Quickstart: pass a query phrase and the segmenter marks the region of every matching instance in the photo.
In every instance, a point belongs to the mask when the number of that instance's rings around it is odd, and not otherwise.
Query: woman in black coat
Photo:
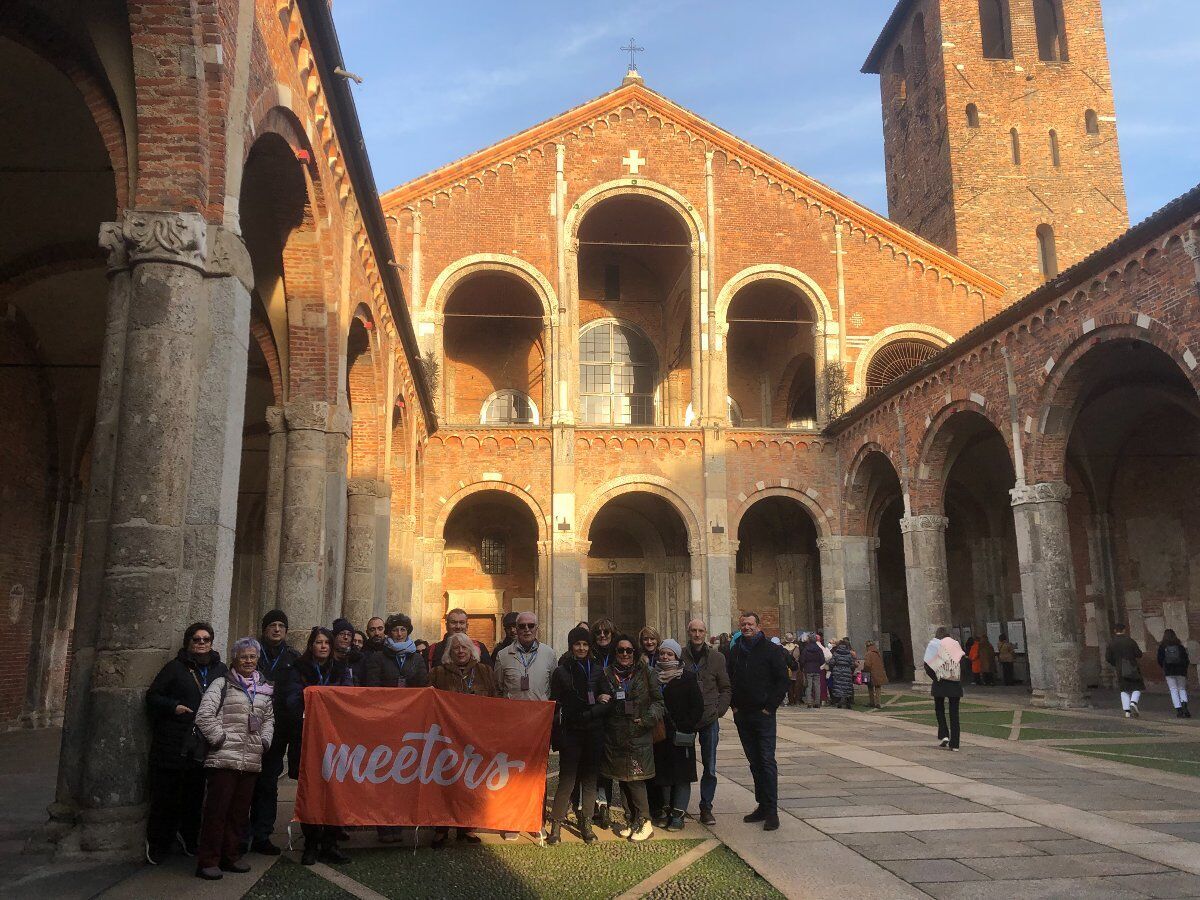
[[[703,697],[695,672],[683,666],[680,645],[672,639],[667,639],[658,646],[657,677],[661,686],[666,714],[664,718],[666,737],[654,745],[655,769],[654,785],[660,787],[668,805],[655,824],[669,831],[682,830],[691,792],[691,785],[697,781],[696,758],[696,731],[705,711]]]
[[[304,692],[307,687],[338,686],[352,686],[352,676],[347,664],[333,657],[333,633],[328,629],[315,626],[310,634],[304,654],[294,663],[279,689],[283,695],[283,705],[292,727],[293,740],[297,746],[296,756],[289,759],[289,776],[298,780],[300,764],[303,754]],[[349,862],[350,858],[338,850],[336,841],[339,830],[336,826],[301,822],[305,845],[301,861],[305,865],[312,865],[316,862],[343,863]]]
[[[194,855],[198,841],[205,785],[203,763],[208,746],[195,727],[194,719],[202,697],[209,684],[228,672],[213,646],[215,632],[210,624],[199,622],[188,626],[179,653],[161,669],[148,690],[145,702],[150,717],[152,733],[149,782],[150,802],[146,839],[146,860],[152,864],[160,864],[178,838],[186,854]]]
[[[550,697],[556,704],[551,744],[560,754],[559,779],[552,805],[547,843],[556,844],[561,840],[561,829],[572,795],[578,787],[581,795],[577,816],[579,832],[586,844],[598,840],[592,829],[592,817],[595,804],[598,767],[603,745],[603,720],[609,709],[609,696],[603,690],[603,669],[594,658],[590,630],[577,626],[568,635],[568,658],[561,663],[551,676]]]
[[[831,696],[839,707],[848,709],[852,707],[854,696],[854,682],[856,663],[848,639],[843,639],[833,646],[831,659],[829,663],[830,677],[830,692]]]

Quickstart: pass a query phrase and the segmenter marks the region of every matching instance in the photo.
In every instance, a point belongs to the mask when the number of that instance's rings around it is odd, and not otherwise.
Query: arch
[[[689,552],[693,555],[699,552],[701,537],[699,506],[695,500],[676,491],[674,481],[654,475],[628,475],[610,480],[593,491],[581,513],[577,515],[577,533],[586,539],[596,516],[608,501],[627,493],[643,492],[653,494],[667,501],[680,516],[687,530],[689,542]]]
[[[1059,0],[1032,0],[1039,57],[1040,61],[1055,62],[1064,62],[1068,60],[1066,37]]]
[[[743,517],[755,503],[765,498],[775,496],[788,498],[794,500],[804,507],[813,521],[820,538],[828,538],[832,533],[828,518],[818,502],[806,493],[797,489],[781,485],[764,485],[764,487],[747,496],[731,516],[729,524],[729,533],[736,536]]]
[[[1048,133],[1048,137],[1051,160],[1053,167],[1057,168],[1061,167],[1061,156],[1059,138],[1056,130],[1050,129]]]
[[[1100,131],[1099,122],[1099,117],[1094,109],[1086,109],[1084,114],[1085,126],[1085,132],[1089,135],[1099,135]]]
[[[488,417],[489,407],[495,402],[504,398],[515,399],[519,398],[530,406],[531,420],[527,422],[495,423],[491,424],[526,425],[538,425],[542,420],[537,406],[532,397],[520,391],[512,389],[503,389],[495,391],[485,399],[480,411],[480,424],[489,424]]]
[[[1018,128],[1014,127],[1009,131],[1010,139],[1010,145],[1011,161],[1013,165],[1021,166],[1021,155],[1020,134]]]
[[[976,129],[980,127],[979,109],[976,103],[969,103],[966,107],[965,114],[968,128]]]
[[[360,304],[351,319],[344,343],[346,359],[346,394],[351,415],[351,428],[349,454],[351,476],[377,478],[382,475],[383,450],[385,442],[382,430],[383,399],[376,343],[374,339],[375,325],[369,309]]]
[[[512,483],[500,481],[480,481],[463,486],[443,502],[434,519],[432,535],[439,537],[444,534],[446,524],[453,510],[465,499],[475,494],[487,491],[495,491],[511,494],[525,504],[536,523],[539,541],[549,539],[549,527],[540,504],[525,490]]]
[[[634,425],[651,426],[659,422],[659,392],[661,380],[660,359],[653,342],[643,329],[634,323],[610,317],[603,317],[589,322],[580,329],[578,339],[581,383],[585,367],[606,368],[608,376],[612,375],[620,361],[610,354],[608,359],[589,363],[582,350],[584,337],[600,328],[611,328],[610,339],[615,344],[613,336],[618,332],[628,332],[637,338],[650,359],[640,362],[635,361],[635,354],[631,353],[628,365],[632,367],[642,367],[650,370],[652,382],[649,391],[638,390],[636,376],[629,392],[619,392],[610,376],[605,378],[609,383],[609,392],[587,391],[583,382],[578,387],[580,402],[579,421],[586,424],[607,425]],[[590,397],[605,397],[608,402],[608,422],[603,422],[589,417],[585,410],[585,398]],[[618,410],[614,408],[618,397],[630,397],[630,423],[618,421]],[[636,397],[644,401],[640,409],[635,409],[633,401]],[[650,421],[638,421],[648,417]],[[650,406],[646,410],[646,400]]]
[[[815,280],[798,269],[779,263],[766,263],[749,266],[731,277],[722,287],[718,294],[715,310],[717,324],[722,334],[728,334],[728,311],[733,299],[742,288],[755,281],[774,279],[786,282],[809,298],[818,317],[819,331],[827,336],[827,356],[831,348],[836,352],[836,327],[831,325],[834,321],[832,308],[827,297]],[[833,332],[833,341],[829,344],[831,327]]]
[[[978,6],[980,19],[983,57],[990,59],[1011,59],[1013,54],[1012,49],[1009,12],[1007,0],[979,0]]]
[[[919,80],[925,76],[928,62],[927,57],[927,42],[925,30],[925,20],[922,13],[918,12],[913,18],[910,29],[911,71],[915,80]]]
[[[997,434],[1005,446],[1010,466],[1015,473],[1016,469],[1005,423],[998,423],[987,413],[985,406],[973,399],[954,400],[942,407],[932,418],[922,438],[918,459],[917,477],[921,488],[921,496],[913,499],[913,513],[925,513],[944,508],[943,496],[948,474],[958,454],[962,450],[961,439],[985,430],[985,425]],[[972,416],[977,420],[975,430],[964,432],[962,422],[970,426]],[[936,497],[932,495],[931,486],[936,487]]]
[[[1055,235],[1053,227],[1044,223],[1037,227],[1036,232],[1039,265],[1043,280],[1049,280],[1055,278],[1059,273]]]
[[[904,46],[898,43],[893,52],[891,71],[892,78],[895,85],[896,99],[902,103],[907,100],[908,92],[908,78]]]
[[[557,296],[549,281],[536,267],[524,260],[511,255],[481,253],[463,257],[451,263],[442,270],[434,280],[426,294],[425,307],[441,313],[457,285],[464,279],[482,272],[498,272],[511,275],[526,283],[534,292],[542,306],[544,316],[551,317],[558,308]]]
[[[705,240],[703,224],[693,204],[681,194],[668,186],[641,177],[632,177],[611,181],[595,186],[582,194],[568,211],[565,220],[565,230],[576,241],[580,225],[588,212],[605,199],[624,194],[635,194],[660,200],[672,208],[686,225],[693,243]]]
[[[853,391],[859,397],[865,396],[867,371],[872,357],[884,345],[894,340],[906,339],[927,341],[943,348],[947,346],[955,340],[948,332],[930,325],[915,322],[898,324],[883,329],[872,336],[866,345],[862,347],[855,361],[853,379]]]

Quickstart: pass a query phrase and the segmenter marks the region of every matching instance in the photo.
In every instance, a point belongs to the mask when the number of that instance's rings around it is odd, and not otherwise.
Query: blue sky
[[[354,91],[377,181],[383,191],[599,95],[620,83],[627,58],[617,50],[633,36],[644,49],[638,65],[649,86],[806,173],[880,211],[886,211],[877,77],[859,74],[859,68],[893,5],[893,0],[755,0],[743,3],[618,0],[600,3],[502,2],[399,3],[394,0],[334,0],[334,14],[348,67],[367,80]],[[1200,116],[1196,116],[1194,91],[1200,54],[1200,0],[1104,0],[1124,169],[1132,221],[1139,220],[1200,181]]]

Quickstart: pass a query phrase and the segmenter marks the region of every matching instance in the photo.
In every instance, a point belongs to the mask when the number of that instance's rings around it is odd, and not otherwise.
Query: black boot
[[[318,861],[319,851],[318,845],[314,842],[306,842],[303,852],[301,860],[302,865],[307,866],[312,866]]]
[[[612,829],[611,808],[609,804],[605,804],[599,807],[596,817],[598,827],[605,829]]]
[[[767,819],[768,813],[760,803],[753,812],[744,816],[743,821],[747,823],[752,823],[761,822]]]
[[[561,843],[561,822],[557,820],[551,820],[549,831],[544,842],[549,845],[555,845]]]
[[[671,808],[669,819],[665,827],[667,831],[675,832],[683,830],[684,826],[685,810]]]
[[[712,812],[712,807],[700,806],[700,820],[701,824],[708,826],[716,824],[716,820]]]
[[[350,862],[351,858],[338,849],[336,838],[328,837],[322,843],[321,849],[318,857],[321,862],[333,864],[344,864]]]
[[[1186,701],[1182,703],[1181,707],[1184,715],[1182,716],[1185,718],[1192,718],[1187,702]]]
[[[599,840],[592,828],[592,824],[590,820],[582,817],[579,821],[579,832],[581,837],[585,844],[593,844]]]

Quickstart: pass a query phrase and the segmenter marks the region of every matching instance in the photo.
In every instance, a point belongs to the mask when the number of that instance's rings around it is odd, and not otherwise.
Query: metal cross
[[[620,48],[622,52],[628,52],[630,56],[629,71],[636,71],[635,54],[637,52],[645,52],[643,47],[636,46],[635,39],[631,37],[629,44],[629,46]]]

